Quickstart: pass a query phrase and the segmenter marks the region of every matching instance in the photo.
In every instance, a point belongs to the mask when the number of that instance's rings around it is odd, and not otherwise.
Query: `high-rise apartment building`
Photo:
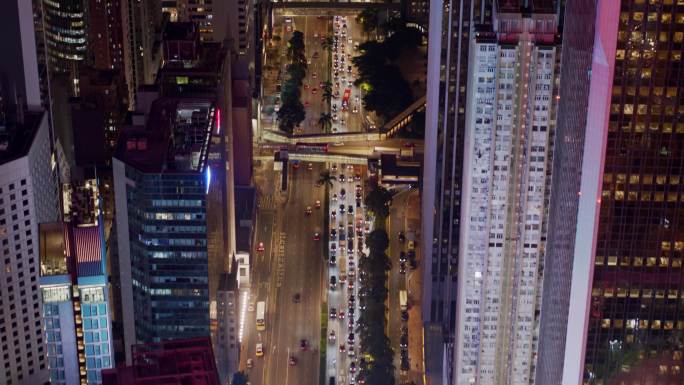
[[[97,69],[119,70],[123,70],[124,66],[124,54],[122,16],[121,0],[88,0],[88,23],[89,53],[91,56],[92,66]]]
[[[556,42],[558,19],[551,2],[536,1],[525,13],[518,2],[501,3],[495,8],[492,26],[475,26],[470,45],[463,159],[458,279],[456,293],[457,297],[454,384],[534,384],[541,289],[548,203],[553,147],[558,73],[556,63],[559,51]]]
[[[98,224],[79,226],[70,223],[55,222],[40,224],[41,296],[43,303],[43,319],[45,327],[47,352],[50,372],[50,382],[54,385],[100,385],[102,381],[101,370],[114,367],[112,338],[110,296],[106,268],[104,232]]]
[[[161,38],[163,19],[160,0],[148,0],[144,1],[128,0],[120,0],[122,29],[123,35],[123,49],[124,71],[129,93],[129,110],[135,110],[138,90],[141,86],[154,83],[161,60]]]
[[[200,33],[201,40],[205,42],[216,42],[221,43],[226,38],[228,19],[233,16],[231,11],[239,12],[238,9],[231,9],[239,4],[238,8],[243,8],[248,0],[238,0],[234,2],[211,0],[161,0],[161,6],[162,12],[168,14],[170,22],[194,22],[197,26]]]
[[[169,339],[209,336],[209,305],[207,231],[207,196],[212,178],[208,162],[209,145],[218,117],[213,100],[196,98],[159,98],[152,103],[145,124],[125,128],[121,133],[118,150],[113,161],[119,272],[120,277],[124,334],[127,363],[132,359],[130,347],[137,343],[158,342]]]

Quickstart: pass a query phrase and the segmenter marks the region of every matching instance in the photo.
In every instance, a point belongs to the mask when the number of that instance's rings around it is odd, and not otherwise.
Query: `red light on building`
[[[137,345],[133,347],[133,365],[103,370],[102,375],[103,385],[220,385],[210,338],[198,338],[196,339],[172,340],[159,343]]]

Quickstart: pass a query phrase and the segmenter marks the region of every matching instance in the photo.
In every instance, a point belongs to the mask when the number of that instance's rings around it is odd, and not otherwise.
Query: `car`
[[[334,275],[330,277],[329,286],[330,284],[330,289],[334,290],[335,289],[337,285],[337,281],[336,276],[334,276]]]
[[[354,286],[353,280],[352,282],[349,282],[349,289],[352,290],[353,290]]]
[[[349,330],[353,330],[354,325],[354,321],[353,317],[350,312],[350,317],[348,321],[348,325],[347,325]]]
[[[333,221],[336,217],[336,212],[337,211],[333,210],[331,212],[331,218]]]
[[[321,208],[321,204],[320,200],[316,200],[315,202],[315,206],[318,210],[319,209]]]
[[[317,73],[315,72],[312,73],[312,78],[316,79],[317,77]]]
[[[297,362],[297,360],[294,356],[290,356],[289,359],[289,365],[292,366],[296,366]]]
[[[341,125],[345,125],[345,120],[343,119],[341,119],[340,123]]]
[[[301,351],[307,351],[308,347],[308,341],[305,339],[301,339],[299,345]]]
[[[352,67],[350,64],[347,69],[348,73],[351,73],[352,71]]]
[[[409,315],[408,311],[404,310],[401,313],[401,320],[405,322],[409,320]]]
[[[315,51],[312,56],[313,59],[317,59],[319,56],[319,55],[318,51]]]
[[[354,344],[355,337],[354,333],[349,333],[347,340],[347,343],[351,345]]]
[[[349,253],[353,252],[353,249],[354,243],[350,237],[348,244],[347,242],[347,250]]]
[[[336,265],[336,256],[333,254],[332,253],[329,257],[329,264],[332,266]]]
[[[258,246],[257,247],[257,251],[259,252],[263,252],[265,249],[264,244],[263,242],[259,242]]]
[[[311,206],[307,206],[305,209],[305,215],[311,215],[312,211],[312,210]]]
[[[337,112],[337,106],[334,102],[332,105],[332,111]]]
[[[308,163],[307,169],[308,171],[312,171],[313,170],[313,166],[312,163]]]
[[[333,164],[331,167],[331,171],[334,172],[336,172],[338,168],[337,165],[338,164]]]
[[[331,330],[329,333],[328,338],[330,342],[334,342],[336,339],[336,335],[334,331],[335,330]]]
[[[338,119],[337,113],[336,115],[335,112],[332,116],[333,121],[337,121]]]
[[[246,362],[246,366],[249,370],[250,369],[253,367],[253,359],[249,358],[249,360],[248,358]]]
[[[349,213],[347,214],[351,214],[349,215],[353,214],[353,211],[354,207],[351,205],[349,205],[348,208],[347,212]]]
[[[308,83],[304,83],[304,87],[305,89],[309,89],[310,87]]]
[[[338,314],[338,318],[340,319],[344,319],[345,317],[345,312],[341,310],[340,310]]]
[[[338,350],[339,348],[339,352],[345,352],[345,346],[344,344],[340,344]]]
[[[359,109],[358,111],[358,106],[356,105],[354,105],[352,109],[352,113],[354,113],[354,114],[358,113]]]
[[[340,191],[340,196],[343,200],[344,199],[346,195],[346,191],[343,187]]]
[[[351,37],[349,37],[348,40],[348,44],[353,44],[353,41]]]
[[[333,243],[330,244],[330,250],[331,252],[335,252],[337,248],[337,244],[333,242]]]
[[[292,163],[293,169],[297,170],[295,169],[299,169],[300,165],[299,161],[295,161]]]
[[[315,241],[319,241],[320,239],[320,233],[318,232],[314,232],[313,239]]]
[[[403,251],[401,251],[399,257],[399,259],[400,263],[405,262],[406,262],[407,258],[406,260],[406,253]]]
[[[261,357],[264,355],[263,344],[264,343],[257,343],[256,345],[256,349],[255,353],[257,357]]]
[[[399,242],[404,243],[406,239],[405,235],[403,231],[400,231],[398,234],[398,238]]]
[[[349,366],[349,369],[351,373],[355,373],[356,371],[356,363],[352,361]]]
[[[408,360],[409,359],[402,359],[401,361],[400,368],[402,371],[406,371],[405,372],[410,370],[410,364]]]
[[[332,319],[336,319],[337,317],[337,313],[336,308],[330,308],[329,313],[329,318]]]
[[[313,95],[317,94],[317,88],[315,87],[314,86],[311,90],[312,94],[315,94]]]
[[[253,312],[255,309],[254,302],[250,302],[248,306],[248,310],[249,312]]]
[[[335,238],[336,240],[337,234],[337,230],[333,228],[332,228],[330,232],[330,238],[334,240]]]
[[[355,204],[356,204],[356,208],[361,208],[361,205],[362,203],[360,198],[357,198]],[[359,230],[359,234],[357,235],[361,235]]]
[[[406,263],[404,262],[400,262],[399,269],[399,273],[401,274],[405,274],[406,272]]]
[[[404,349],[408,348],[408,334],[402,334],[400,338],[400,347]]]
[[[348,348],[348,356],[352,358],[356,356],[355,349],[353,347],[349,347],[351,348]]]

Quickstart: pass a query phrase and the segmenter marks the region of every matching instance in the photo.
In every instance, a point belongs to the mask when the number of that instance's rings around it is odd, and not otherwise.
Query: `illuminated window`
[[[671,175],[670,178],[670,184],[674,185],[678,185],[680,181],[680,176],[676,175]]]
[[[662,192],[655,192],[654,201],[658,202],[662,202],[664,199],[664,193]]]
[[[660,32],[659,35],[659,42],[667,42],[668,40],[668,36],[667,32]]]
[[[606,288],[604,291],[604,297],[610,298],[614,296],[614,289],[612,288]]]
[[[633,258],[634,264],[634,266],[642,266],[643,264],[643,259],[640,257],[635,257]]]
[[[624,191],[616,191],[615,194],[615,200],[616,200],[620,201],[624,199]]]
[[[684,321],[677,321],[677,329],[680,330],[684,330]]]
[[[682,32],[675,32],[673,37],[673,41],[676,43],[681,43],[684,39],[684,33]]]
[[[633,191],[629,191],[628,194],[628,200],[631,201],[636,201],[637,199],[637,192]],[[676,197],[676,192],[675,195]]]
[[[657,13],[655,12],[649,12],[648,15],[648,19],[646,19],[650,22],[656,22],[657,20]]]
[[[675,268],[681,268],[682,264],[682,259],[680,258],[673,258],[672,261],[672,267]]]
[[[611,322],[611,320],[609,319],[603,319],[601,323],[601,327],[604,328],[610,328]]]
[[[666,330],[670,330],[674,329],[674,322],[672,321],[665,321],[663,327]]]
[[[663,241],[662,243],[661,241],[661,250],[667,251],[671,250],[671,243],[667,241]]]
[[[602,256],[596,256],[595,261],[595,265],[604,265],[604,257]]]
[[[654,257],[648,257],[647,260],[647,266],[650,267],[656,266],[656,258]]]
[[[655,330],[659,330],[661,328],[661,324],[660,320],[654,320],[651,325],[651,328]]]
[[[665,133],[671,133],[672,131],[672,123],[671,123],[665,122],[667,123],[663,123],[662,130]]]
[[[600,297],[601,295],[601,289],[599,288],[593,288],[592,291],[592,296],[595,297]]]
[[[668,292],[668,298],[671,299],[676,299],[678,296],[678,290],[676,289],[669,289]]]
[[[669,263],[669,258],[667,257],[660,257],[660,267],[667,267]]]
[[[638,184],[640,180],[640,179],[639,175],[635,174],[631,174],[629,178],[629,183],[632,184]]]
[[[608,259],[607,265],[610,266],[616,266],[617,264],[618,259],[617,256],[609,256]]]
[[[661,289],[657,289],[659,290],[656,290],[655,296],[657,299],[661,299],[665,298],[665,291]]]
[[[648,191],[641,193],[641,200],[644,201],[650,201],[651,199],[651,192],[646,192]]]
[[[626,288],[618,288],[617,291],[617,297],[619,298],[623,298],[627,297],[628,291]]]
[[[666,365],[659,365],[659,371],[661,375],[666,375],[668,372],[668,366]]]
[[[640,292],[640,290],[638,289],[631,289],[630,292],[630,298],[639,298]]]
[[[622,257],[621,262],[621,266],[630,266],[630,257]]]
[[[677,123],[676,128],[676,133],[684,133],[684,123]]]
[[[642,329],[647,329],[649,326],[649,321],[647,320],[639,320],[639,328]]]
[[[640,115],[646,115],[648,112],[648,106],[645,104],[639,104],[637,110],[637,114]]]
[[[633,20],[638,21],[643,21],[643,18],[644,16],[643,12],[634,12],[633,15]]]
[[[642,177],[643,184],[651,184],[653,183],[653,179],[652,175],[648,174],[647,174]]]
[[[671,22],[672,16],[670,13],[664,13],[661,15],[661,19],[662,23],[663,23],[667,24]]]
[[[623,320],[621,319],[615,319],[613,322],[613,327],[616,328],[622,328],[623,326]]]

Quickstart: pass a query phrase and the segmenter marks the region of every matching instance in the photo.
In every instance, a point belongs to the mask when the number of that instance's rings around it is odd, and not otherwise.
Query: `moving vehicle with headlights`
[[[256,315],[256,328],[258,331],[262,331],[266,329],[265,319],[265,315],[266,305],[264,301],[261,301],[257,303]]]

